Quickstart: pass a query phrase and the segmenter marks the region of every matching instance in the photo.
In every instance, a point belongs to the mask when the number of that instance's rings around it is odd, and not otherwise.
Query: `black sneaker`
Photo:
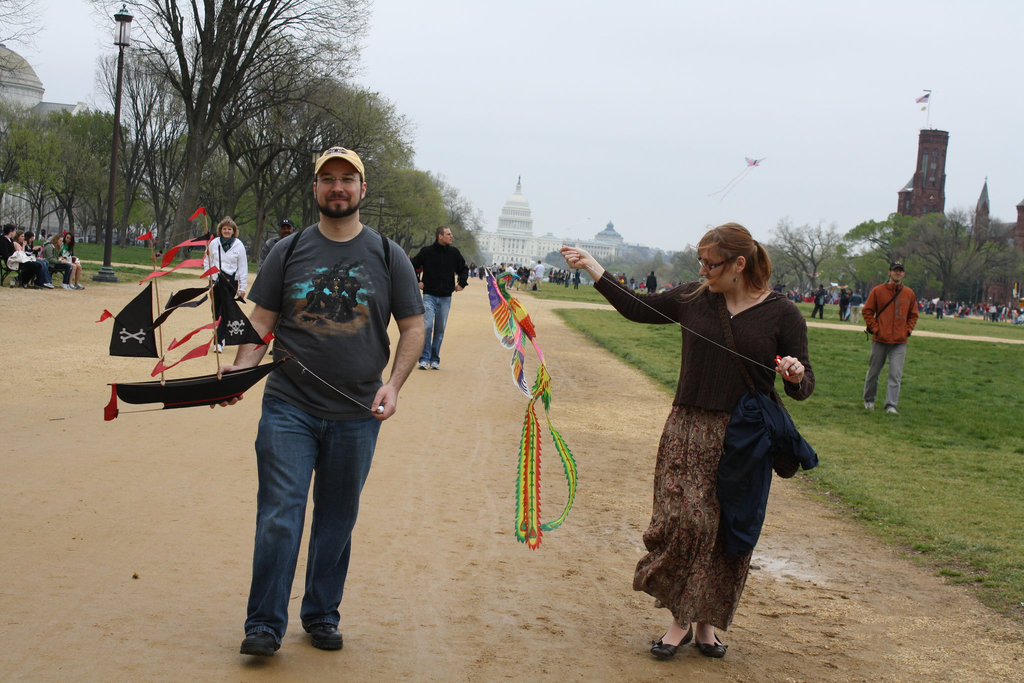
[[[319,649],[326,650],[340,650],[343,646],[343,640],[342,635],[334,624],[326,623],[318,623],[304,629],[311,635],[313,646]]]
[[[264,631],[259,631],[251,634],[247,634],[242,642],[240,649],[240,654],[260,656],[273,656],[276,651],[280,648],[280,644],[272,633]]]

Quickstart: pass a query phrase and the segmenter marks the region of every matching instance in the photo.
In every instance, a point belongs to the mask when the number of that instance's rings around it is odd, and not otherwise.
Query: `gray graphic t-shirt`
[[[368,417],[369,411],[327,386],[326,382],[368,407],[382,383],[382,373],[390,357],[390,341],[386,330],[392,314],[397,320],[424,312],[413,265],[397,243],[390,242],[390,263],[386,265],[382,236],[367,227],[349,242],[336,242],[323,237],[316,224],[277,243],[262,266],[248,298],[260,306],[281,314],[274,344],[274,358],[293,358],[270,375],[264,391],[323,419],[341,420]],[[297,239],[296,246],[284,264],[291,241]],[[303,370],[300,363],[322,380]]]

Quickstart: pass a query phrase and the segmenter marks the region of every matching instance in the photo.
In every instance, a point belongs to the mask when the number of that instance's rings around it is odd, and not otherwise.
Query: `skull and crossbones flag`
[[[109,349],[110,356],[145,357],[159,358],[153,327],[152,284],[150,284],[115,316]],[[112,315],[106,310],[100,320]]]

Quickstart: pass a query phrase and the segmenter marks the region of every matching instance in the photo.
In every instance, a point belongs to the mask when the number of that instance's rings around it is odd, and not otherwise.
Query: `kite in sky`
[[[502,274],[500,283],[485,269],[488,292],[495,332],[502,346],[513,351],[511,365],[515,384],[529,400],[525,416],[519,451],[516,490],[516,538],[532,549],[539,547],[543,532],[557,528],[566,519],[574,500],[577,483],[576,463],[567,445],[550,421],[551,379],[544,362],[544,356],[535,338],[535,328],[526,310],[518,300],[508,294],[505,284],[516,278],[511,274]],[[542,402],[555,449],[561,459],[568,486],[567,502],[560,516],[551,522],[540,522],[540,490],[541,432],[535,409],[538,399]],[[524,335],[535,349],[539,362],[536,378],[531,391],[527,383],[525,370]]]
[[[744,169],[719,190],[708,195],[710,196],[721,195],[719,199],[720,203],[754,168],[758,167],[765,158],[755,159],[749,157],[745,157],[746,165]]]

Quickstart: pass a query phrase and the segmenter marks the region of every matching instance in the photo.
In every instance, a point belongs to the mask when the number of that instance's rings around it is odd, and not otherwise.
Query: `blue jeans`
[[[305,629],[319,623],[339,624],[339,612],[350,556],[351,536],[356,520],[361,490],[369,472],[380,424],[374,417],[348,421],[325,420],[311,415],[275,397],[265,396],[256,442],[258,476],[257,517],[252,578],[245,625],[246,635],[265,630],[280,641],[287,628],[289,600],[301,541],[310,481],[314,473],[313,505],[304,594],[300,614]]]
[[[34,262],[38,267],[33,269],[36,285],[52,284],[52,281],[47,262],[41,259],[39,259]],[[23,279],[23,283],[27,283],[28,279]]]
[[[50,274],[51,280],[54,273],[60,271],[63,275],[63,284],[70,284],[71,280],[72,266],[70,263],[61,262],[50,268]],[[49,268],[48,261],[47,263]]]
[[[425,341],[419,362],[440,362],[439,353],[451,304],[451,297],[440,297],[427,294],[423,294],[425,329]]]

